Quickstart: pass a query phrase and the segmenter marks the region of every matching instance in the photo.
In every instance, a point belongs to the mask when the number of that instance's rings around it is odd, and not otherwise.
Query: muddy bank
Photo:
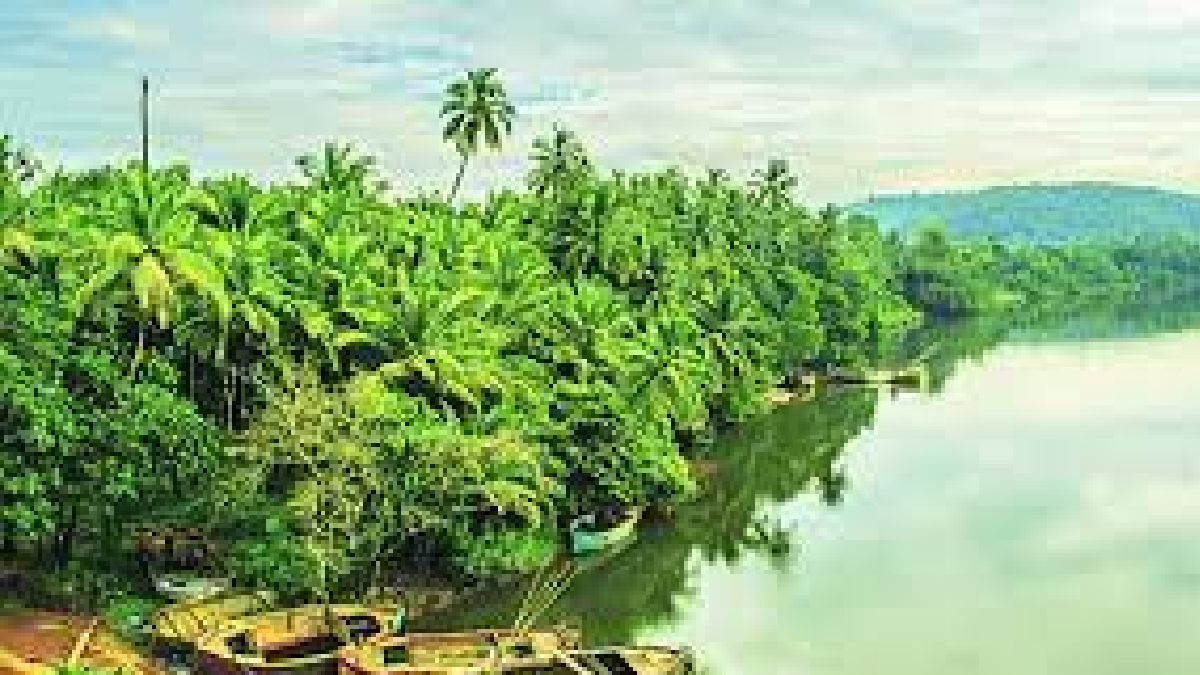
[[[67,659],[81,636],[93,623],[96,617],[38,610],[13,610],[0,615],[0,675],[33,675],[47,672],[45,666]],[[79,661],[102,666],[127,669],[140,675],[165,675],[164,671],[123,641],[101,621],[92,632],[79,654]]]

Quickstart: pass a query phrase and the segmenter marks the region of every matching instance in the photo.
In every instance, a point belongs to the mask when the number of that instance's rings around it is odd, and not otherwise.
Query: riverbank
[[[7,675],[51,675],[50,665],[66,662],[74,657],[78,662],[106,668],[123,668],[132,675],[165,675],[165,671],[153,661],[123,640],[98,617],[40,610],[10,608],[0,614],[0,673]]]

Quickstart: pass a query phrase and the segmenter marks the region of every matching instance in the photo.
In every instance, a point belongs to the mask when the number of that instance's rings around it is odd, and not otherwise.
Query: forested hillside
[[[848,206],[851,211],[875,217],[885,229],[914,230],[929,222],[941,221],[949,234],[961,237],[978,238],[993,236],[1006,240],[1053,242],[1084,238],[1124,237],[1139,234],[1162,234],[1180,231],[1200,233],[1200,196],[1169,191],[1151,187],[1130,186],[1098,182],[1061,183],[994,187],[971,191],[882,195]]]

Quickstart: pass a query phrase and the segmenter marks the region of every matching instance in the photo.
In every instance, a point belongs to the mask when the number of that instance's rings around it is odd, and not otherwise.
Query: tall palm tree
[[[247,367],[256,359],[255,352],[265,352],[280,346],[281,338],[280,324],[286,317],[290,304],[289,292],[293,291],[280,270],[300,256],[299,246],[280,237],[277,232],[248,230],[244,223],[241,228],[232,231],[218,230],[210,233],[208,246],[209,258],[224,274],[230,310],[227,322],[221,323],[209,320],[189,337],[195,342],[196,351],[210,351],[226,370],[225,411],[227,427],[233,429],[235,421],[234,403],[242,398],[248,379]]]
[[[446,99],[441,111],[441,116],[447,118],[443,134],[445,140],[453,142],[461,160],[449,197],[452,202],[459,189],[469,157],[478,151],[481,139],[494,151],[501,147],[504,136],[511,134],[513,121],[517,111],[510,101],[503,84],[496,79],[497,68],[471,69],[460,79],[452,83],[446,90]]]

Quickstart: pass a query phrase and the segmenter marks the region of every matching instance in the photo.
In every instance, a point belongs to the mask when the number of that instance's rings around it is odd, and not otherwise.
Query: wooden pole
[[[141,110],[141,159],[144,172],[149,170],[149,84],[147,76],[142,76],[142,83]]]
[[[83,652],[92,635],[100,621],[100,617],[95,617],[85,631],[79,637],[67,660],[67,664],[72,665],[76,663]]]

